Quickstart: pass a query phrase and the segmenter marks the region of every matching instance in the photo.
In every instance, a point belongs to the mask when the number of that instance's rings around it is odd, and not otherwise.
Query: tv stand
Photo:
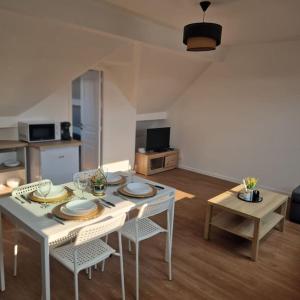
[[[136,153],[135,161],[136,165],[136,172],[147,176],[150,175],[169,170],[176,168],[178,163],[178,150],[175,149],[170,151],[158,152]]]

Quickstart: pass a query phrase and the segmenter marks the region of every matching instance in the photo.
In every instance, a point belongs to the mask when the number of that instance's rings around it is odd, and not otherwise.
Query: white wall
[[[180,150],[181,159],[180,163],[182,167],[204,173],[237,181],[246,176],[252,176],[259,177],[261,185],[277,190],[288,192],[300,184],[300,141],[299,137],[300,123],[300,42],[285,42],[235,47],[231,49],[223,62],[216,62],[202,74],[169,111],[169,117],[172,128],[172,144]]]
[[[69,104],[71,95],[71,88],[69,84],[63,84],[56,92],[52,94],[48,97],[32,107],[28,110],[21,114],[17,116],[13,117],[0,118],[0,139],[18,139],[17,123],[18,121],[39,120],[50,120],[59,122],[64,121],[69,121],[71,118],[71,108]]]
[[[71,108],[70,104],[71,98],[71,86],[69,82],[60,88],[54,93],[28,110],[18,116],[18,120],[51,120],[59,122],[64,121],[71,121]]]
[[[103,87],[104,91],[103,124],[103,162],[111,170],[122,169],[127,171],[129,161],[132,165],[134,161],[135,145],[135,137],[136,111],[119,89],[110,78],[109,71],[104,72],[104,82]],[[8,128],[0,128],[0,135],[0,139],[17,139],[17,130],[16,126],[18,120],[40,120],[47,119],[57,121],[71,120],[71,82],[61,87],[59,90],[19,116],[10,119],[11,124]],[[2,123],[9,124],[6,117]],[[1,117],[0,119],[0,127],[1,127]]]
[[[105,166],[109,171],[120,170],[127,170],[129,161],[132,165],[134,161],[135,147],[136,117],[136,110],[128,101],[128,100],[111,79],[109,71],[104,72],[104,84],[103,88],[104,96],[103,140],[103,162]]]

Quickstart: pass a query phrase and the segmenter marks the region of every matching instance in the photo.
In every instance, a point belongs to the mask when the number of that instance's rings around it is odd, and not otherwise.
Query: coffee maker
[[[61,122],[61,140],[71,140],[70,129],[71,123],[69,122]]]

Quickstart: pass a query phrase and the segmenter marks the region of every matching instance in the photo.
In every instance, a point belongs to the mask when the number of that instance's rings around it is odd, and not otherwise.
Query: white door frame
[[[103,71],[99,70],[95,68],[96,69],[90,69],[86,71],[95,71],[99,73],[99,90],[98,107],[99,111],[98,112],[99,117],[98,140],[98,157],[97,159],[98,163],[98,167],[102,166],[103,162],[103,113],[104,99],[103,94],[104,96],[103,89],[103,82],[104,78]],[[71,80],[70,85],[69,93],[68,118],[72,125],[73,119],[73,105],[72,88],[72,84],[73,80]],[[78,76],[78,77],[82,76],[85,72]],[[81,168],[81,158],[80,160],[80,170]],[[81,90],[82,92],[82,87]]]

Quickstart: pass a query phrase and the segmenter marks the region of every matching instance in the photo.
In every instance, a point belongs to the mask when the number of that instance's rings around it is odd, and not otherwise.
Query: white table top
[[[107,188],[106,192],[105,199],[115,204],[117,207],[107,208],[105,207],[103,214],[97,218],[86,221],[64,221],[64,225],[60,224],[54,220],[47,218],[46,214],[52,211],[56,204],[51,205],[46,208],[41,208],[40,204],[32,202],[31,204],[27,203],[22,204],[12,197],[4,198],[0,200],[0,210],[16,219],[37,235],[43,238],[48,238],[49,243],[62,237],[66,236],[70,233],[79,228],[105,219],[109,217],[117,215],[121,213],[125,213],[137,207],[162,197],[175,198],[175,189],[169,187],[158,183],[158,185],[166,188],[162,190],[158,189],[157,195],[151,198],[139,199],[131,199],[125,200],[113,195],[113,193],[119,186],[112,186]],[[134,182],[147,182],[152,184],[156,184],[154,182],[140,178],[141,177],[134,176]],[[86,198],[90,199],[94,199],[98,198],[86,192],[85,193]],[[74,188],[73,183],[65,184],[73,189]]]

